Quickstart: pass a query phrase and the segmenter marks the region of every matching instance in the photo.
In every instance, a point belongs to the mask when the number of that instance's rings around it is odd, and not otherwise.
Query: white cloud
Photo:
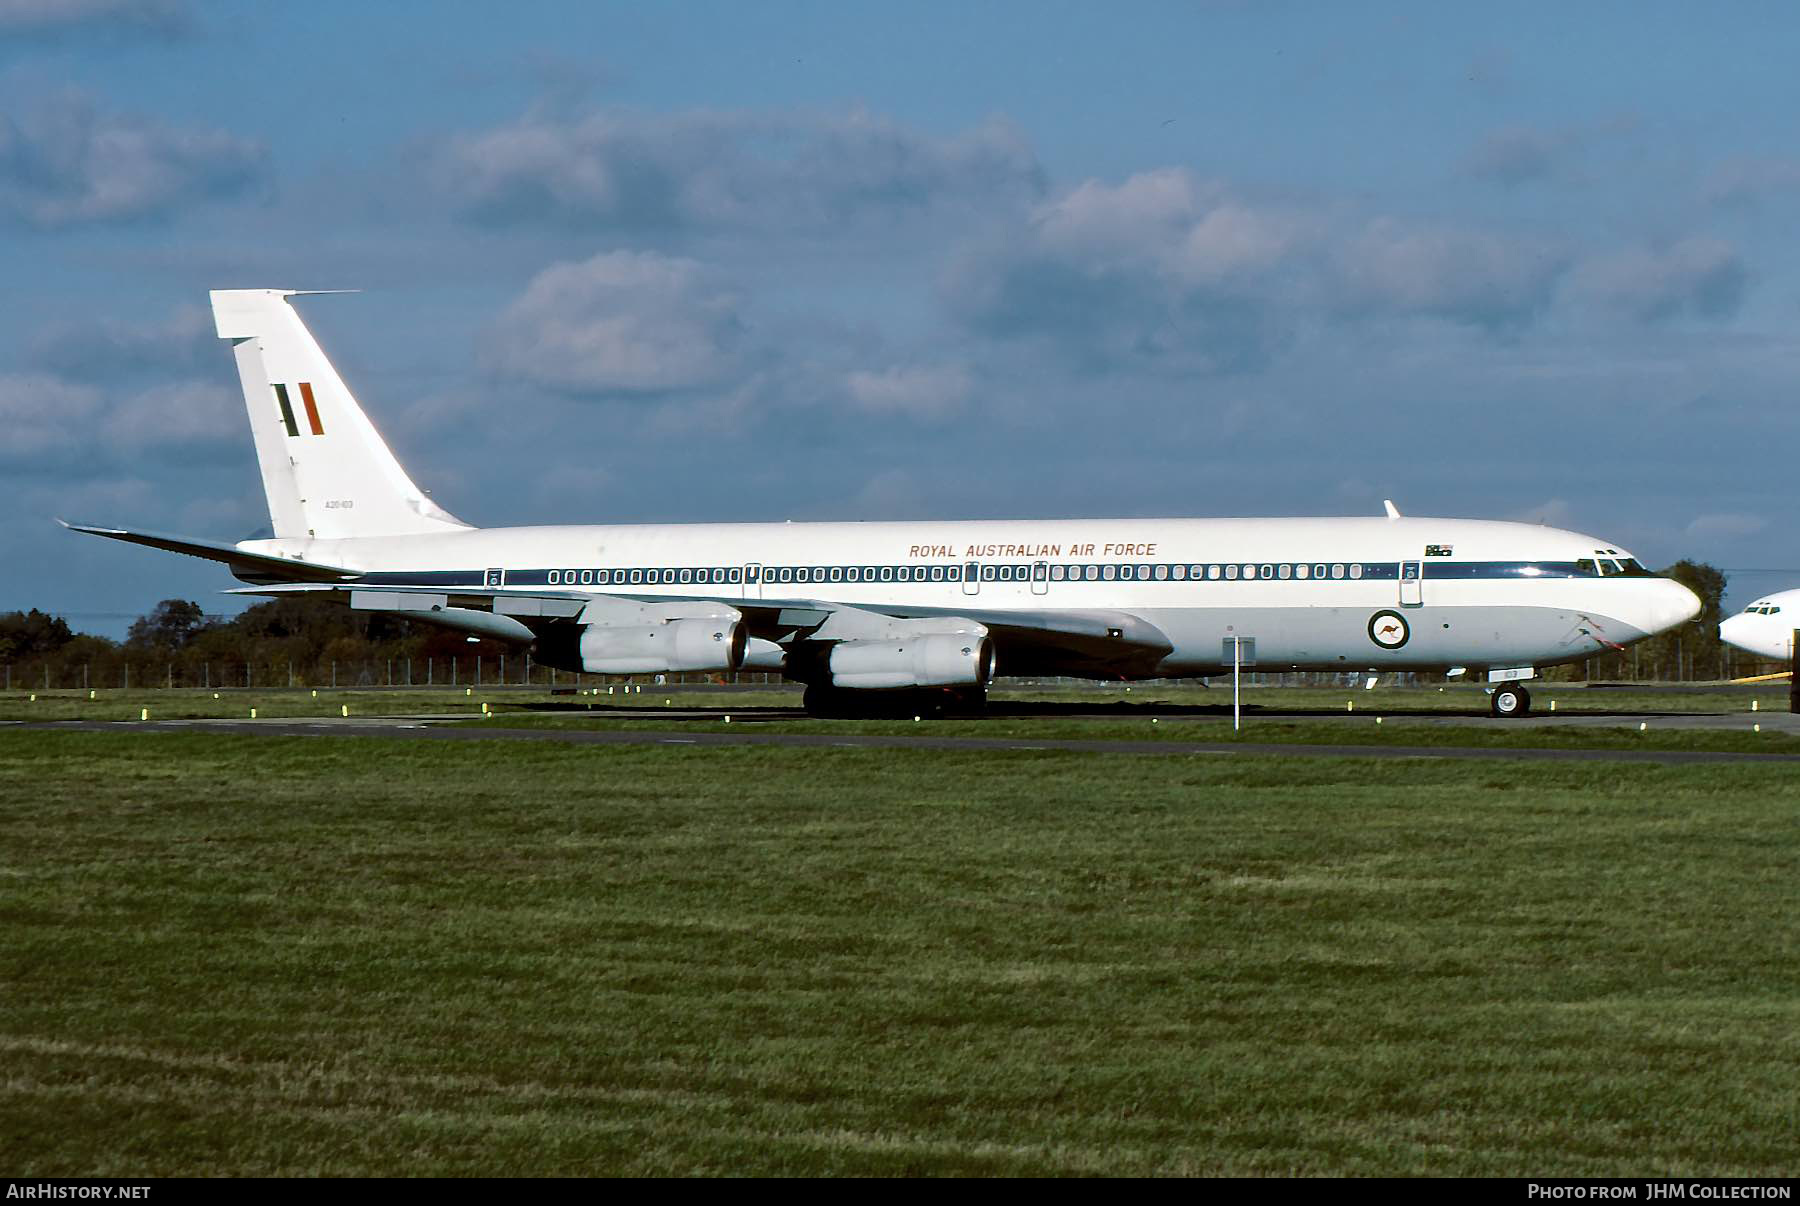
[[[1694,236],[1663,248],[1629,250],[1596,257],[1583,264],[1576,277],[1580,291],[1609,307],[1648,322],[1688,315],[1705,318],[1721,318],[1736,312],[1748,285],[1748,270],[1733,245],[1714,238]]]
[[[969,373],[959,366],[892,366],[881,372],[858,370],[849,374],[846,383],[851,399],[858,408],[870,413],[903,415],[927,419],[944,417],[961,408],[969,396],[971,385]]]
[[[0,375],[0,427],[7,435],[0,442],[0,461],[22,469],[41,459],[58,459],[75,451],[83,440],[95,438],[102,409],[102,396],[98,391],[42,375]]]
[[[1558,497],[1550,498],[1512,514],[1509,518],[1519,522],[1539,524],[1559,528],[1568,528],[1574,521],[1575,509],[1567,500]]]
[[[1038,239],[1046,250],[1091,263],[1128,266],[1197,285],[1216,283],[1234,274],[1252,272],[1273,265],[1291,251],[1306,233],[1307,224],[1294,214],[1272,209],[1259,209],[1230,197],[1219,185],[1202,181],[1184,169],[1168,168],[1135,174],[1115,186],[1091,179],[1038,209],[1033,219]]]
[[[1788,156],[1758,156],[1736,158],[1723,163],[1713,170],[1702,186],[1702,198],[1712,204],[1755,204],[1765,198],[1800,192],[1800,158]]]
[[[138,381],[148,374],[171,371],[186,372],[221,366],[220,349],[210,312],[201,306],[180,306],[165,317],[139,322],[122,322],[115,319],[93,319],[58,325],[39,332],[30,342],[30,359],[36,364],[63,377],[85,381]]]
[[[188,202],[240,194],[265,178],[267,156],[261,143],[214,130],[181,130],[140,118],[98,112],[88,100],[72,92],[20,117],[0,113],[0,212],[30,225],[48,228],[123,221],[162,215]]]
[[[1488,329],[1515,328],[1547,309],[1570,259],[1564,250],[1545,241],[1486,231],[1441,226],[1417,227],[1388,218],[1372,220],[1337,248],[1333,257],[1339,306],[1352,311],[1399,313],[1439,318]]]
[[[1698,539],[1728,539],[1753,535],[1767,528],[1769,520],[1763,515],[1736,513],[1711,513],[1698,516],[1685,527],[1685,536]]]
[[[168,382],[130,393],[107,391],[45,375],[0,376],[0,428],[8,433],[0,445],[0,462],[17,469],[60,468],[92,462],[100,454],[112,462],[148,457],[165,461],[174,456],[187,463],[196,451],[211,447],[247,447],[248,439],[241,393],[206,382],[186,381]]]
[[[85,33],[113,36],[132,33],[142,33],[169,36],[186,32],[191,22],[189,7],[183,0],[0,0],[0,33],[47,35]]]
[[[986,207],[996,198],[1030,198],[1042,190],[1042,172],[1018,129],[998,118],[952,138],[933,137],[858,110],[845,116],[700,112],[668,116],[606,110],[574,119],[542,116],[454,138],[441,151],[439,168],[445,191],[473,218],[499,224],[545,222],[582,227],[637,229],[691,227],[831,233],[846,222],[937,211],[948,206]]]
[[[181,381],[154,386],[119,402],[101,434],[114,449],[125,456],[157,448],[179,447],[191,449],[204,445],[250,446],[243,394],[239,390],[207,382]]]
[[[489,342],[488,363],[499,372],[561,391],[578,394],[659,393],[721,382],[740,369],[737,350],[743,332],[736,297],[710,278],[699,262],[652,253],[610,252],[579,262],[559,263],[539,273],[496,322]]]

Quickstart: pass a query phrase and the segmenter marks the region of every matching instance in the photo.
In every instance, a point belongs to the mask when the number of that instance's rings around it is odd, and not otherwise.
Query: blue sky
[[[216,568],[62,533],[51,516],[238,540],[267,523],[230,357],[209,331],[204,292],[217,287],[361,288],[362,295],[304,302],[306,315],[415,478],[472,522],[1377,513],[1385,496],[1412,513],[1539,519],[1617,541],[1656,565],[1691,556],[1731,570],[1734,601],[1800,581],[1791,462],[1800,433],[1799,89],[1791,62],[1800,16],[1791,6],[1170,4],[229,5],[169,0],[0,1],[0,497],[0,610],[39,605],[111,635],[166,596],[229,611]]]

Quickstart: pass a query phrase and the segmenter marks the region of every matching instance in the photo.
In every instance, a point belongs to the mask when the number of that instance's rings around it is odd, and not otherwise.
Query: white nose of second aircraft
[[[1786,617],[1777,618],[1765,615],[1740,613],[1725,620],[1719,625],[1719,636],[1725,643],[1765,658],[1786,661],[1793,656],[1793,627],[1780,622]]]

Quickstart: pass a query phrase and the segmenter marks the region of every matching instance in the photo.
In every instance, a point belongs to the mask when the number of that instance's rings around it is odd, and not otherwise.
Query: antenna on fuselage
[[[1384,498],[1383,503],[1387,519],[1397,519],[1402,517],[1401,513],[1392,500]]]

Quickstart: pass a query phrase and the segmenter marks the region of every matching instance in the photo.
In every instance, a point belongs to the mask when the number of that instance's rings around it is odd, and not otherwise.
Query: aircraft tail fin
[[[433,502],[409,478],[288,300],[304,290],[213,290],[211,299],[218,335],[233,345],[276,538],[319,539],[420,534],[469,528]]]

